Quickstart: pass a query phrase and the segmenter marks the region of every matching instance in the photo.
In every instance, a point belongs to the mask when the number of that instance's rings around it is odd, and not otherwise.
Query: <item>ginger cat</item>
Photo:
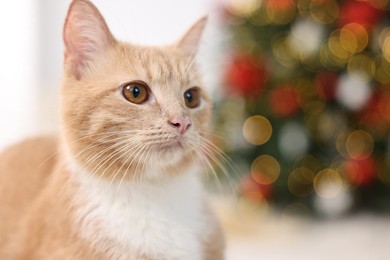
[[[199,73],[193,60],[206,20],[201,18],[177,43],[163,47],[144,47],[119,42],[111,34],[103,18],[91,2],[84,0],[74,0],[69,9],[63,32],[65,47],[64,74],[61,89],[61,134],[57,137],[42,137],[25,141],[9,148],[0,157],[0,259],[8,260],[45,259],[133,259],[137,260],[164,259],[196,260],[207,259],[223,259],[224,240],[218,224],[205,200],[197,170],[201,162],[207,164],[205,157],[214,147],[207,139],[208,125],[211,112],[211,102],[203,88]]]

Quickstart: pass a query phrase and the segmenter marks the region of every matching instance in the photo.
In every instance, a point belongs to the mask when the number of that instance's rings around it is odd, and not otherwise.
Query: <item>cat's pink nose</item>
[[[184,134],[191,125],[191,119],[187,116],[183,117],[174,117],[173,119],[169,120],[169,124],[173,126],[178,129],[178,131],[181,135]]]

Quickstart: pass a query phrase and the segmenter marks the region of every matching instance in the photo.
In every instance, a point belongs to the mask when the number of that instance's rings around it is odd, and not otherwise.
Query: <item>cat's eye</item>
[[[141,104],[147,101],[149,95],[147,86],[144,82],[135,81],[125,84],[122,89],[122,93],[126,100],[135,104]]]
[[[199,106],[200,102],[200,96],[199,89],[195,87],[188,90],[184,93],[184,97],[185,101],[187,107],[191,108],[195,108]]]

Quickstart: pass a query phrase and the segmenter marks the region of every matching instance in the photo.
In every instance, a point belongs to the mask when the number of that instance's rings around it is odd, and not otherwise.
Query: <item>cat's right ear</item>
[[[78,79],[80,79],[87,70],[90,62],[98,55],[114,44],[115,40],[108,28],[107,24],[102,16],[95,6],[89,0],[74,0],[71,4],[66,19],[63,32],[63,37],[65,46],[64,61],[66,70]]]

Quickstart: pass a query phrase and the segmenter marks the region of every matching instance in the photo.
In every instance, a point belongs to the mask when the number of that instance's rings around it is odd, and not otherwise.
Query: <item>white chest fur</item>
[[[202,189],[198,179],[192,172],[177,176],[171,176],[154,183],[122,183],[120,187],[106,180],[99,180],[84,173],[81,177],[77,173],[77,179],[80,184],[80,190],[75,196],[75,203],[79,205],[75,215],[81,235],[95,245],[110,253],[113,259],[135,259],[125,253],[135,250],[140,253],[144,253],[157,259],[182,259],[195,260],[202,259],[202,252],[200,239],[207,229],[202,211],[203,207]],[[104,248],[104,243],[107,239],[116,243],[119,247],[111,248]]]

